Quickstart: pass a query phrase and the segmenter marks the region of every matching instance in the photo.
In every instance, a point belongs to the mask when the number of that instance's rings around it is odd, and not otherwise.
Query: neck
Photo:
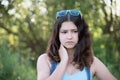
[[[67,49],[68,56],[69,58],[68,62],[71,63],[72,62],[74,57],[74,53],[75,49]]]

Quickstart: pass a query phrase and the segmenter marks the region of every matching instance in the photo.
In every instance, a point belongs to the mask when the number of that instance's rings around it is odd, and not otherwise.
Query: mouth
[[[75,42],[72,41],[68,41],[65,43],[71,44]]]

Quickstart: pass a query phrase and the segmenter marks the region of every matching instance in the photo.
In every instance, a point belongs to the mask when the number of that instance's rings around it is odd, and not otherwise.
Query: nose
[[[72,33],[69,32],[67,35],[67,36],[68,39],[72,39],[73,35],[72,37]]]

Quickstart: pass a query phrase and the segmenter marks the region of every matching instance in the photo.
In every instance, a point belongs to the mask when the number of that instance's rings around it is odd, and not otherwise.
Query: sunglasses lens
[[[62,11],[57,12],[57,17],[59,17],[66,16],[67,12],[66,10],[62,10]]]
[[[80,11],[78,10],[70,10],[70,14],[74,16],[76,16],[80,15]]]

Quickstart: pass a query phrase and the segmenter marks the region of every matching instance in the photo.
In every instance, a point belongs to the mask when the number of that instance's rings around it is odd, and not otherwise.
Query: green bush
[[[36,72],[34,68],[32,66],[29,60],[24,58],[22,55],[21,56],[19,50],[18,52],[14,52],[7,42],[6,40],[2,40],[2,42],[0,46],[0,80],[36,80]]]

